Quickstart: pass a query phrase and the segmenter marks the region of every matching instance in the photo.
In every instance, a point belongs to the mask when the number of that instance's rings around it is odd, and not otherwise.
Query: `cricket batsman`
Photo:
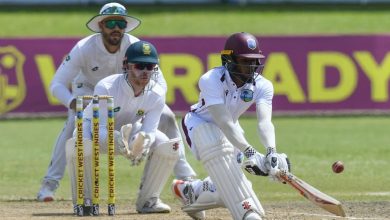
[[[202,163],[210,177],[202,181],[198,180],[190,181],[174,180],[172,186],[173,193],[183,202],[183,211],[187,212],[193,219],[205,219],[204,210],[219,207],[227,207],[234,220],[258,220],[265,216],[264,210],[249,181],[244,174],[241,168],[242,165],[248,172],[256,175],[269,176],[274,179],[278,179],[276,175],[280,170],[289,170],[289,162],[285,154],[278,154],[276,149],[275,132],[274,126],[271,120],[272,112],[273,86],[270,81],[262,76],[263,65],[262,61],[265,57],[260,49],[258,41],[252,34],[242,32],[231,35],[227,40],[221,53],[222,65],[206,72],[200,79],[198,84],[200,89],[199,102],[191,107],[191,111],[185,115],[182,121],[182,126],[187,142],[196,158]],[[257,126],[260,139],[266,150],[266,155],[260,154],[247,140],[239,123],[239,117],[252,105],[256,105]],[[240,165],[244,156],[247,161]]]

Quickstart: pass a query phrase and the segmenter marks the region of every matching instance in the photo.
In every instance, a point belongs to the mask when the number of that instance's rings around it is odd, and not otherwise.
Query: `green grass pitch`
[[[390,200],[387,184],[390,180],[388,173],[389,162],[388,157],[388,128],[390,124],[390,118],[384,117],[277,117],[273,119],[276,128],[278,151],[287,153],[292,163],[293,172],[304,180],[335,197],[342,200]],[[33,199],[39,187],[39,182],[45,171],[48,164],[54,142],[63,125],[63,119],[35,119],[31,120],[6,120],[0,122],[0,147],[3,152],[0,156],[1,165],[0,194],[2,200],[17,199]],[[130,163],[122,157],[116,157],[118,199],[135,198],[143,167],[130,167]],[[265,177],[248,176],[253,182],[255,191],[266,201],[302,199],[296,192],[281,184],[272,183]],[[256,132],[256,120],[249,117],[243,119],[241,123],[249,140],[260,152],[264,152]],[[70,186],[67,174],[57,193],[58,198],[70,199]],[[199,176],[203,178],[207,175],[199,162],[195,160],[192,154],[187,151],[187,158],[198,172]],[[337,160],[343,160],[346,169],[340,174],[334,174],[331,169],[331,164]],[[106,179],[105,155],[101,155],[103,178]],[[172,198],[167,185],[162,197],[169,200]],[[106,192],[105,187],[102,187],[103,199]],[[105,179],[100,185],[105,186]]]
[[[388,170],[390,166],[388,133],[390,125],[390,117],[364,117],[277,117],[273,119],[276,129],[278,151],[287,153],[292,162],[292,169],[295,174],[325,192],[341,200],[382,201],[390,199],[389,186],[390,179]],[[268,6],[259,5],[246,7],[212,6],[195,6],[190,8],[185,6],[163,6],[159,7],[149,6],[129,6],[130,14],[142,19],[143,23],[133,34],[137,36],[168,36],[219,35],[224,36],[237,31],[246,31],[258,35],[347,34],[369,34],[386,33],[390,31],[390,5],[374,5],[370,6],[354,5],[331,6],[327,5],[307,5],[303,6],[281,5]],[[0,200],[34,199],[49,162],[54,142],[62,127],[64,119],[29,119],[24,120],[0,120],[0,174]],[[49,36],[58,37],[77,36],[81,37],[90,34],[84,24],[100,9],[96,6],[86,7],[63,7],[59,8],[39,7],[26,8],[1,6],[0,11],[0,37],[44,37]],[[129,162],[122,158],[117,158],[117,169],[118,199],[135,198],[143,167],[130,167]],[[265,201],[292,200],[303,200],[296,192],[280,184],[273,184],[266,178],[249,176],[257,193]],[[261,152],[265,152],[256,134],[256,122],[254,118],[244,118],[241,123],[249,140]],[[70,199],[70,185],[66,174],[57,193],[57,198]],[[338,159],[345,163],[345,171],[339,175],[331,172],[331,164]],[[188,159],[199,173],[199,177],[204,178],[206,174],[201,165],[187,152]],[[162,195],[163,199],[173,199],[166,185]],[[102,189],[104,199],[105,189]]]

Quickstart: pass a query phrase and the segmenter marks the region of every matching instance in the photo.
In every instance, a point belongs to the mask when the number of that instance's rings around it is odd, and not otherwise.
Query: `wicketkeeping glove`
[[[144,138],[141,139],[143,140],[136,144],[141,146],[131,148],[133,149],[133,150],[130,157],[131,164],[132,166],[136,166],[140,164],[146,158],[149,153],[151,145],[152,145],[151,140],[149,136],[143,132],[141,132],[141,134]],[[136,150],[137,148],[137,152]]]
[[[114,132],[115,137],[115,141],[116,140],[121,154],[127,158],[129,158],[131,154],[131,150],[129,148],[128,142],[130,134],[132,130],[132,124],[127,124],[122,126],[120,132]]]
[[[139,156],[135,157],[131,157],[130,160],[132,166],[137,166],[141,164],[145,159],[148,156],[150,148],[146,148]]]

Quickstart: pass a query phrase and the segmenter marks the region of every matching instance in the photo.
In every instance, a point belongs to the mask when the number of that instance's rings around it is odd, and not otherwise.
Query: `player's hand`
[[[286,154],[283,153],[281,154],[276,153],[270,149],[267,149],[268,155],[267,153],[266,167],[269,171],[269,176],[271,180],[283,183],[285,184],[286,183],[283,179],[279,178],[280,174],[281,173],[290,172],[291,166],[290,162]],[[273,162],[276,160],[276,163]],[[276,159],[273,158],[277,157],[276,158]]]
[[[150,148],[145,148],[147,149],[144,149],[142,153],[140,155],[136,156],[135,156],[132,154],[131,153],[130,160],[132,166],[137,166],[141,164],[145,159],[148,156]]]
[[[274,148],[269,147],[268,149],[267,147],[266,162],[268,167],[269,165],[269,174],[272,176],[276,176],[279,171],[279,167],[278,156],[276,152],[276,149]]]
[[[265,156],[258,153],[257,153],[247,160],[243,162],[243,168],[248,172],[253,175],[266,176],[268,176],[268,171],[265,167],[264,164]]]
[[[122,126],[120,132],[114,132],[115,138],[117,140],[118,146],[119,149],[121,154],[125,156],[127,158],[129,158],[131,154],[131,149],[129,148],[129,144],[128,142],[130,134],[132,130],[132,124],[127,124]]]
[[[132,137],[129,144],[129,148],[134,156],[137,157],[144,153],[145,150],[149,150],[150,147],[152,143],[151,144],[151,139],[149,135],[142,131]]]

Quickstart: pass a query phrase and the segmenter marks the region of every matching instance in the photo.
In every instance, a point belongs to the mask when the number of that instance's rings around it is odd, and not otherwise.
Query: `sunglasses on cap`
[[[154,70],[157,64],[145,63],[135,63],[133,64],[134,68],[135,68],[139,70],[144,70],[145,68],[149,71]]]
[[[109,7],[105,9],[105,10],[101,12],[102,15],[109,14],[127,15],[127,10],[123,8],[114,6],[110,7]]]
[[[114,29],[116,25],[117,27],[118,25],[119,29],[125,29],[127,26],[127,22],[124,20],[106,20],[105,22],[104,20],[105,26],[105,27],[109,29]]]

